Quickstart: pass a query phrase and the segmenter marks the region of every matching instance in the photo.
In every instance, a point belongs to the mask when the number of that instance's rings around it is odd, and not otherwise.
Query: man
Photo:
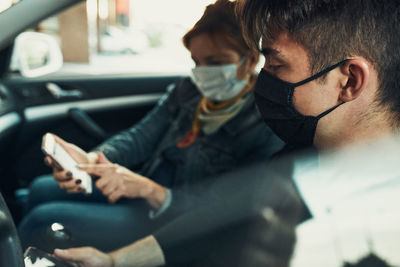
[[[260,73],[255,90],[257,104],[266,122],[287,144],[289,149],[314,145],[319,150],[344,147],[353,143],[368,142],[380,137],[398,132],[400,120],[400,51],[400,25],[399,21],[400,3],[396,0],[354,0],[350,1],[336,0],[327,1],[323,0],[243,0],[237,12],[242,21],[248,41],[257,48],[261,37],[262,41],[261,49],[266,59],[264,68]],[[84,266],[96,266],[89,263],[97,253],[110,262],[104,266],[125,266],[131,264],[135,266],[155,266],[164,264],[170,252],[155,234],[109,255],[87,248],[62,251],[55,250],[57,256],[78,262]],[[267,243],[273,240],[263,240]],[[193,227],[194,232],[199,230]]]

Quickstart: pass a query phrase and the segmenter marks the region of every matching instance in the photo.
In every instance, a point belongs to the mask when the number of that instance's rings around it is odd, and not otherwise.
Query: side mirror
[[[49,35],[35,32],[24,32],[17,36],[15,40],[14,48],[11,63],[10,70],[20,71],[21,75],[29,78],[38,77],[58,71],[63,66],[63,59],[60,47],[55,39]]]

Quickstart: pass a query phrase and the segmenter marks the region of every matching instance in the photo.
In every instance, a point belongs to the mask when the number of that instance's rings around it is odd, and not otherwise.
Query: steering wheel
[[[23,256],[22,248],[17,234],[17,231],[10,213],[4,200],[0,192],[0,266],[24,267]]]

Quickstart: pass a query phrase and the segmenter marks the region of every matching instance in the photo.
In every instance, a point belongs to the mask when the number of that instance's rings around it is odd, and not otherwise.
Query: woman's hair
[[[190,50],[190,42],[192,38],[201,34],[209,34],[214,41],[223,40],[233,49],[243,56],[251,51],[251,49],[246,43],[242,34],[240,23],[235,16],[235,8],[236,2],[225,0],[217,0],[214,4],[208,5],[199,21],[184,35],[183,42],[186,48]]]

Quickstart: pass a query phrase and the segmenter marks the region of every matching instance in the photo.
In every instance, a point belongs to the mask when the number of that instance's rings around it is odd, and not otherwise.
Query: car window
[[[55,76],[71,76],[117,74],[157,75],[182,74],[187,74],[194,65],[187,50],[182,43],[182,37],[194,24],[201,16],[206,6],[215,0],[193,0],[189,1],[173,0],[169,1],[157,0],[150,1],[146,0],[88,0],[87,2],[77,5],[55,16],[42,21],[36,28],[29,30],[48,34],[55,38],[61,47],[63,58],[62,69],[50,75]],[[10,69],[16,73],[18,68],[13,64]]]
[[[1,0],[0,3],[0,13],[3,12],[11,7],[15,4],[21,1],[22,0]]]

